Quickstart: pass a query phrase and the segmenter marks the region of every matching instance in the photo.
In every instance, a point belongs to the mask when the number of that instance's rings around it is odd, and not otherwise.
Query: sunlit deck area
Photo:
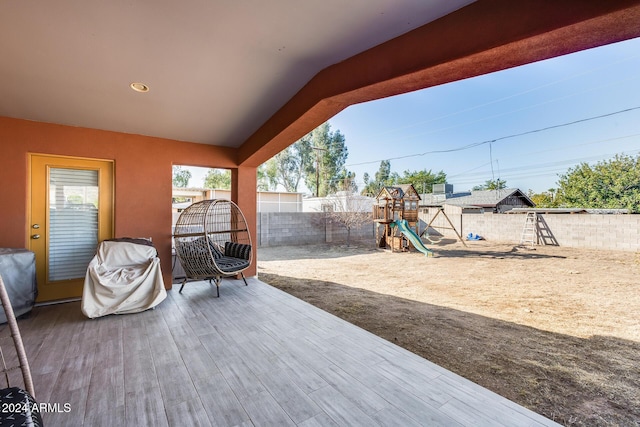
[[[46,426],[99,425],[208,426],[264,425],[279,426],[374,426],[458,426],[524,426],[557,425],[549,420],[355,326],[255,279],[249,279],[249,287],[241,281],[225,280],[220,288],[221,298],[215,298],[215,290],[206,282],[188,283],[181,295],[174,289],[158,308],[143,313],[88,320],[81,314],[79,302],[35,308],[29,317],[18,321],[31,365],[38,402],[70,404],[70,411],[45,413],[43,417]],[[0,343],[5,349],[9,344],[8,329],[3,324]]]

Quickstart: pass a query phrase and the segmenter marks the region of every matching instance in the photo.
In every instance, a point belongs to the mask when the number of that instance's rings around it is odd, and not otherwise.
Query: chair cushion
[[[229,257],[240,258],[245,260],[249,260],[251,252],[251,245],[233,242],[225,242],[225,251],[224,255]]]
[[[216,259],[215,262],[219,270],[225,273],[234,273],[240,270],[246,269],[249,265],[249,261],[244,259],[237,258],[233,257],[223,256]]]
[[[5,426],[42,426],[43,423],[38,404],[35,400],[29,393],[22,389],[17,387],[11,387],[0,390],[0,403],[3,409],[0,413],[0,425]]]
[[[214,259],[218,259],[224,255],[211,240],[205,237],[200,237],[190,242],[181,243],[181,246],[183,246],[187,252],[187,254],[194,255],[198,257],[209,257],[209,252],[207,249],[207,243],[208,241],[209,248]]]

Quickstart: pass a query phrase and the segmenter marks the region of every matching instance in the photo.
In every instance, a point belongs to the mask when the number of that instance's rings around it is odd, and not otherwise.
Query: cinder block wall
[[[267,246],[300,245],[324,242],[325,236],[325,232],[322,213],[282,213],[262,212],[258,214],[257,234],[258,238],[258,246],[266,247]]]
[[[290,245],[296,245],[313,244],[329,242],[336,243],[346,243],[347,233],[345,228],[336,224],[328,224],[325,220],[325,214],[312,212],[287,213],[281,212],[262,212],[258,214],[257,234],[259,247]],[[373,222],[351,231],[351,241],[370,239],[373,243]]]
[[[540,214],[541,224],[546,224],[547,236],[561,246],[569,247],[634,251],[640,251],[640,215],[554,214]],[[346,230],[337,224],[325,224],[324,213],[258,213],[258,246],[273,246],[315,244],[328,242],[337,243],[346,243]],[[520,242],[525,219],[525,214],[486,214],[476,214],[448,215],[452,222],[465,238],[469,233],[478,234],[489,241],[504,242],[516,244]],[[351,232],[351,241],[371,239],[374,243],[374,229],[373,222]],[[454,231],[441,228],[450,226],[441,215],[435,222],[435,230],[448,238],[456,238]],[[430,221],[429,214],[421,214],[422,228]]]
[[[553,232],[561,246],[594,248],[599,249],[612,249],[630,251],[640,251],[640,215],[544,215],[543,219],[547,222],[549,229]]]
[[[588,214],[539,214],[540,222],[548,231],[540,231],[561,246],[569,247],[634,251],[640,251],[640,215],[610,215]],[[461,233],[464,239],[470,233],[478,234],[487,240],[519,244],[525,220],[525,214],[478,214],[448,215],[451,220]],[[447,221],[440,217],[435,222],[435,231],[439,232],[448,238],[455,238],[454,231],[439,228]],[[431,217],[427,214],[422,214],[421,219],[426,226]]]

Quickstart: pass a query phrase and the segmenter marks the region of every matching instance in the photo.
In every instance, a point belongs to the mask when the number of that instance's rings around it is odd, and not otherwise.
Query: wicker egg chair
[[[222,199],[213,199],[194,203],[183,211],[177,221],[173,235],[176,254],[182,265],[185,275],[179,292],[181,293],[186,282],[190,280],[208,280],[215,283],[218,298],[220,284],[223,277],[237,276],[239,273],[247,286],[247,280],[242,272],[250,266],[252,259],[252,251],[251,240],[245,218],[238,206],[230,200]]]

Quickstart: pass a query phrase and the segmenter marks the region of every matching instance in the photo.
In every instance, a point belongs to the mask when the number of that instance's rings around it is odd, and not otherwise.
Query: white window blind
[[[51,168],[49,174],[49,226],[48,281],[57,281],[84,277],[89,263],[96,251],[98,240],[98,171],[57,168]]]

